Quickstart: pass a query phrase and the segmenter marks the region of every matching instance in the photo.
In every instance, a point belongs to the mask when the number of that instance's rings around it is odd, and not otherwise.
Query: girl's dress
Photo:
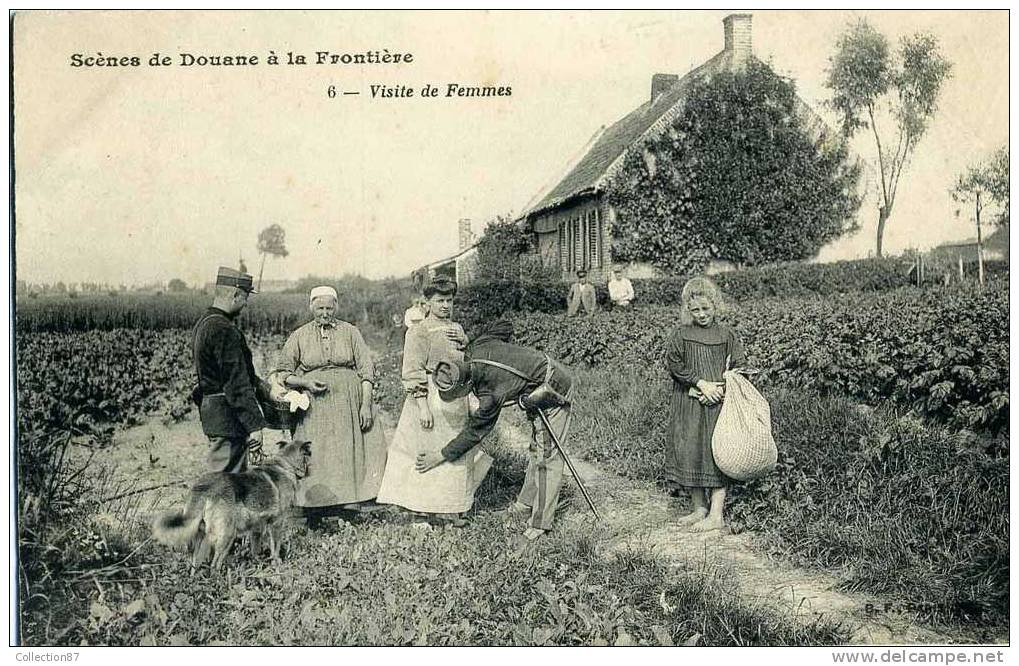
[[[728,358],[729,368],[738,367],[746,361],[741,340],[727,327],[715,324],[707,327],[692,325],[680,326],[671,334],[667,347],[667,366],[674,381],[671,402],[671,419],[666,456],[666,480],[671,487],[713,488],[726,486],[729,481],[716,466],[711,449],[711,437],[722,405],[701,405],[697,399],[689,395],[689,390],[698,380],[722,381]]]
[[[274,372],[276,381],[283,383],[288,376],[295,374],[309,380],[320,380],[328,386],[328,391],[312,397],[310,407],[295,427],[294,439],[312,442],[308,476],[299,482],[296,506],[323,512],[376,497],[385,466],[387,445],[381,424],[376,417],[369,431],[361,431],[359,415],[363,381],[374,381],[375,370],[370,351],[357,328],[346,322],[334,320],[323,326],[314,320],[294,331],[285,344]]]
[[[413,326],[407,331],[403,363],[403,384],[407,395],[396,431],[393,436],[384,476],[377,501],[397,505],[415,511],[427,513],[462,513],[473,506],[475,492],[489,469],[493,459],[478,446],[457,460],[443,463],[423,474],[415,469],[417,453],[427,451],[439,451],[461,432],[469,418],[467,397],[448,403],[440,399],[431,375],[438,361],[451,358],[463,359],[463,354],[447,336],[447,331],[454,330],[465,344],[466,336],[460,324],[430,316]],[[426,431],[420,424],[416,402],[418,397],[426,397],[433,417],[433,427]]]

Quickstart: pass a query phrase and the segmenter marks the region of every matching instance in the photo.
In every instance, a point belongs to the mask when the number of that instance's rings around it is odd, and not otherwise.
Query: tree
[[[960,176],[951,191],[954,201],[973,205],[976,229],[979,284],[984,284],[984,275],[981,215],[989,204],[1000,208],[996,221],[1000,224],[1008,224],[1009,195],[1008,180],[1008,164],[1009,160],[1007,147],[1002,147],[983,163],[970,167]]]
[[[750,61],[743,71],[718,73],[709,79],[693,82],[683,108],[664,131],[631,148],[607,186],[606,197],[615,210],[612,255],[614,261],[647,261],[672,274],[688,274],[701,271],[711,259],[726,259],[743,265],[810,258],[826,243],[854,229],[859,199],[856,193],[859,171],[840,136],[827,137],[810,128],[818,121],[796,96],[795,87],[759,61]]]
[[[1009,182],[1009,153],[1008,146],[1002,146],[993,153],[987,164],[988,191],[992,199],[997,205],[999,210],[996,221],[1000,226],[1009,224],[1010,187]]]
[[[487,225],[477,245],[479,277],[484,280],[518,280],[520,276],[520,256],[530,248],[530,241],[523,229],[507,216],[500,216]]]
[[[168,291],[172,293],[178,293],[182,292],[187,291],[187,284],[182,280],[178,278],[174,278],[169,281],[167,287]]]
[[[876,254],[882,256],[884,231],[893,209],[902,175],[936,111],[941,88],[951,74],[951,63],[942,56],[937,38],[929,34],[919,33],[902,38],[897,53],[892,55],[888,39],[862,19],[847,29],[837,41],[834,55],[830,57],[826,86],[834,93],[829,103],[840,115],[843,133],[849,138],[861,130],[870,129],[874,138],[881,186],[876,243]],[[883,134],[878,122],[895,127]]]
[[[257,247],[258,252],[262,255],[262,259],[259,272],[258,284],[261,288],[262,279],[266,257],[271,256],[282,258],[288,256],[289,253],[285,246],[285,231],[279,224],[274,224],[260,231],[258,236]]]

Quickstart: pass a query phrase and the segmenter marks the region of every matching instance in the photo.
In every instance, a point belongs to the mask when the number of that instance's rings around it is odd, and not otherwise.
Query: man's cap
[[[216,281],[216,285],[229,286],[241,289],[251,293],[258,293],[253,287],[253,276],[228,267],[219,267]]]

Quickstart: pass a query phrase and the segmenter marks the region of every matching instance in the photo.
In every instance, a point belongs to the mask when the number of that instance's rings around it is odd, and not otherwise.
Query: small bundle
[[[770,408],[768,402],[745,376],[736,371],[729,370],[722,375],[725,382],[725,396],[711,440],[712,452],[717,467],[726,475],[739,481],[748,481],[765,475],[773,469],[777,461],[777,448],[772,434]]]

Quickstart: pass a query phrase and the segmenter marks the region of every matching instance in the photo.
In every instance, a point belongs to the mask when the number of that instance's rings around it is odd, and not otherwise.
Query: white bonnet
[[[309,297],[309,302],[313,302],[316,298],[325,297],[330,297],[333,299],[338,301],[338,293],[332,286],[318,286],[311,289]]]

